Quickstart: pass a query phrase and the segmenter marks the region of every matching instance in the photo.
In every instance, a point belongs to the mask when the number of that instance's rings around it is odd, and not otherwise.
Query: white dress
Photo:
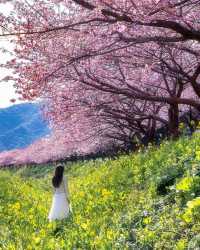
[[[70,210],[69,203],[69,199],[68,184],[67,186],[64,176],[62,181],[59,187],[54,189],[54,192],[52,204],[48,217],[49,221],[52,221],[57,219],[60,220],[68,217]]]

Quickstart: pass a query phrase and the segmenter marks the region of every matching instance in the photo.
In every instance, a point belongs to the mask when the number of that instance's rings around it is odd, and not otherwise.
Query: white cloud
[[[17,96],[15,93],[14,87],[13,87],[11,83],[2,83],[0,86],[0,108],[8,107],[9,106],[14,104],[10,102],[10,99],[15,98],[16,100]],[[18,103],[19,103],[19,101],[15,102]]]
[[[9,82],[0,82],[0,108],[9,107],[7,106],[13,105],[13,103],[9,101],[12,99],[16,99],[16,103],[18,103],[22,102],[18,100],[19,96],[15,93],[15,88],[13,87],[13,83]],[[8,40],[10,38],[6,37],[1,37],[0,40],[0,48],[2,48],[2,47],[12,52],[12,48],[13,48],[12,44],[10,44]],[[4,13],[2,14],[8,15],[13,8],[11,3],[6,3],[8,4],[0,4],[0,12]],[[2,53],[0,50],[0,64],[4,63],[11,58],[11,55],[8,53]],[[12,72],[6,69],[0,68],[0,79],[2,79],[6,76]]]
[[[12,99],[17,99],[16,103],[20,103],[22,101],[17,100],[19,97],[15,92],[15,88],[13,87],[13,83],[9,82],[0,82],[0,108],[9,107],[7,106],[13,105],[13,103],[9,101]],[[4,39],[0,39],[0,48],[3,47],[7,50],[13,51],[12,50],[12,46],[9,42],[9,41],[3,38]],[[8,53],[4,53],[0,52],[0,64],[4,63],[11,58],[11,55]],[[12,72],[7,69],[0,68],[0,79],[2,79],[6,76]]]
[[[0,3],[0,12],[3,13],[3,14],[8,16],[13,9],[13,4],[8,2],[6,3]]]

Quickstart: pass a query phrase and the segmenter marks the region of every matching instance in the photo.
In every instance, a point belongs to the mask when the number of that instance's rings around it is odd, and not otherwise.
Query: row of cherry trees
[[[9,78],[14,80],[17,92],[25,99],[32,100],[39,98],[43,99],[43,106],[44,114],[56,131],[61,131],[66,142],[76,145],[84,141],[90,142],[95,139],[98,145],[102,145],[102,137],[107,143],[115,141],[125,146],[132,146],[133,142],[144,137],[151,141],[155,136],[156,129],[162,126],[166,126],[170,135],[177,136],[181,111],[185,112],[191,108],[200,111],[200,63],[199,59],[200,47],[200,2],[196,0],[106,0],[49,0],[13,1],[14,11],[8,16],[0,15],[1,29],[1,36],[8,36],[15,45],[14,54],[15,58],[7,63],[4,67],[12,68],[15,75]]]

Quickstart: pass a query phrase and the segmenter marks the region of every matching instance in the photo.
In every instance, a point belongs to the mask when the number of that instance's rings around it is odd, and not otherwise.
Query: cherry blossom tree
[[[98,142],[104,136],[113,140],[121,141],[126,144],[145,135],[154,136],[156,128],[166,124],[170,133],[177,137],[180,110],[187,110],[190,106],[200,111],[200,76],[199,51],[200,33],[199,29],[200,5],[199,1],[191,0],[143,0],[139,1],[129,0],[78,0],[66,1],[62,0],[40,1],[13,1],[15,11],[8,17],[2,16],[2,36],[11,36],[15,45],[15,59],[8,62],[5,67],[12,68],[15,75],[14,79],[17,91],[24,99],[31,100],[42,97],[44,105],[44,113],[56,130],[63,130],[66,142],[71,143],[85,140],[96,137]]]

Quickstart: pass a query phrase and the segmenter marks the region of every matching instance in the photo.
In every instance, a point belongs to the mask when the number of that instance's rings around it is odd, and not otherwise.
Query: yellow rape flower
[[[89,226],[90,221],[88,219],[87,221],[81,224],[81,227],[86,230]]]
[[[179,183],[177,183],[176,188],[177,190],[184,191],[189,191],[191,187],[193,182],[193,178],[191,177],[186,177],[182,179],[181,179]]]
[[[112,230],[108,230],[106,234],[108,239],[111,240],[113,239],[115,234],[114,233]]]
[[[82,222],[81,227],[86,230],[87,228],[87,223],[83,223]]]
[[[109,190],[105,189],[103,189],[102,192],[102,196],[105,197],[110,196],[112,194]]]
[[[187,202],[187,207],[191,209],[196,208],[194,207],[199,207],[200,205],[200,197],[198,197],[192,200]]]
[[[81,191],[80,190],[79,195],[81,198],[84,197],[84,193],[85,192]]]
[[[151,217],[147,217],[143,219],[144,224],[150,224],[152,220]]]
[[[39,244],[41,239],[40,237],[34,237],[33,240],[35,244]]]
[[[12,210],[13,209],[18,211],[21,207],[20,203],[18,202],[17,202],[12,206]]]

